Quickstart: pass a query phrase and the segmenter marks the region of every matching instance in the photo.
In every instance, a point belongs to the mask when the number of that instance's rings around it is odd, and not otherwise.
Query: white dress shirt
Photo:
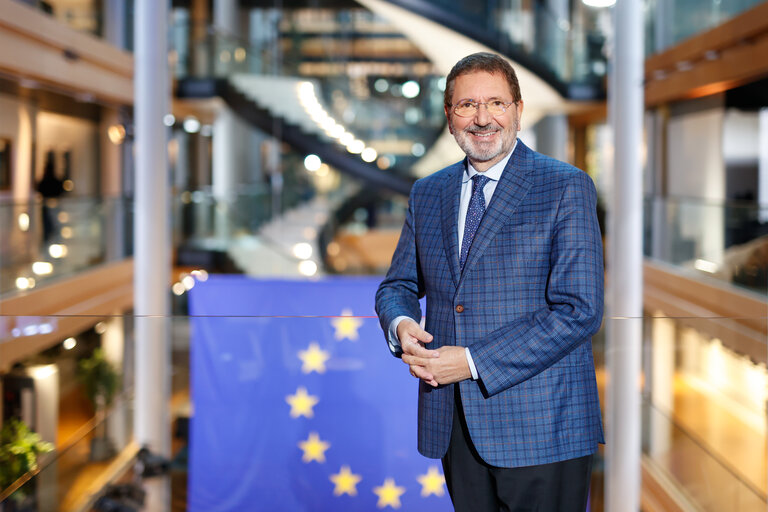
[[[458,249],[460,254],[464,233],[466,217],[473,186],[472,177],[479,173],[467,159],[467,167],[463,173],[458,218],[458,239],[459,245]],[[485,171],[482,174],[490,179],[483,189],[486,209],[490,202],[493,194],[503,172],[518,142],[515,140],[512,150],[501,160]],[[391,322],[388,335],[390,347],[393,351],[401,345],[397,336],[397,327],[402,320],[411,318],[407,316],[398,316]],[[477,370],[468,347],[465,347],[465,352],[472,379],[476,380],[479,378]]]

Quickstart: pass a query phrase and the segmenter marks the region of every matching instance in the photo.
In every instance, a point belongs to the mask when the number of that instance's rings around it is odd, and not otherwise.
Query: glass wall
[[[439,464],[416,454],[416,383],[400,361],[390,356],[375,316],[347,290],[360,285],[360,278],[304,283],[274,280],[255,285],[278,301],[268,305],[253,304],[248,315],[223,316],[202,314],[153,319],[166,324],[171,335],[171,394],[168,406],[173,455],[162,470],[175,504],[184,503],[188,510],[204,510],[210,498],[225,486],[235,499],[235,489],[278,490],[283,503],[333,503],[347,510],[367,510],[377,502],[379,490],[390,477],[401,493],[396,497],[406,509],[450,510]],[[605,318],[604,327],[613,322],[641,322],[644,330],[642,398],[642,464],[644,497],[676,503],[684,509],[762,511],[766,506],[766,405],[768,382],[765,360],[757,362],[731,351],[706,333],[708,319],[657,316],[644,319]],[[131,476],[138,447],[131,444],[133,408],[131,359],[120,370],[126,381],[110,406],[100,418],[76,416],[77,393],[64,393],[77,382],[62,379],[54,451],[40,456],[40,469],[19,482],[12,500],[36,502],[39,510],[67,510],[108,474],[124,483],[146,485],[152,477]],[[40,368],[69,375],[64,347],[20,364],[15,372],[39,372],[29,385],[39,404],[52,404],[42,399],[47,392]],[[605,392],[611,381],[605,366],[604,329],[593,340],[598,386],[606,418]],[[590,500],[592,511],[601,511],[604,469],[602,445],[595,462]],[[214,472],[194,473],[202,461],[219,465],[216,450],[235,445],[251,467],[239,467],[236,452],[229,452],[227,464]],[[42,318],[3,318],[2,344],[11,343],[8,328]],[[325,306],[309,305],[313,285],[323,294],[336,290]],[[358,477],[350,484],[355,491],[341,492],[333,476],[347,473]],[[294,292],[291,304],[279,300],[286,288],[306,290],[300,299]],[[109,439],[109,454],[94,454],[100,439]],[[15,390],[7,374],[4,382],[6,400]],[[220,305],[240,312],[244,305],[223,301]],[[276,307],[296,315],[272,315]],[[127,327],[137,320],[129,316],[120,319]],[[262,494],[265,504],[277,493]],[[129,328],[125,347],[133,346]],[[204,286],[201,275],[197,273],[196,286]]]
[[[646,6],[647,19],[646,48],[648,54],[658,53],[690,37],[720,25],[731,18],[761,3],[763,0],[650,0]]]

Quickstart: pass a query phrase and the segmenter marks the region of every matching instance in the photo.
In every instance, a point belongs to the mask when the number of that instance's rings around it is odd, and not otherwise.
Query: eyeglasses
[[[480,105],[485,105],[488,112],[491,116],[496,116],[504,114],[510,106],[518,102],[506,102],[499,100],[494,100],[487,102],[479,102],[472,100],[462,100],[452,106],[455,114],[461,117],[474,117],[478,111]]]

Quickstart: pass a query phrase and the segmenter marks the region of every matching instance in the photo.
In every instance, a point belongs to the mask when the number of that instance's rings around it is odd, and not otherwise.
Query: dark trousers
[[[456,512],[582,512],[586,511],[593,455],[547,464],[514,468],[501,468],[488,465],[479,457],[470,440],[459,400],[454,409],[453,427],[449,448],[442,461],[447,486]]]

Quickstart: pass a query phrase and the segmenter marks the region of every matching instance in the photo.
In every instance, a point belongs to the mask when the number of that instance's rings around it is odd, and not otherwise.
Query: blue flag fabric
[[[193,413],[191,420],[189,456],[188,510],[192,512],[237,511],[360,511],[391,510],[452,511],[439,461],[422,457],[416,450],[417,383],[400,361],[390,356],[374,313],[374,296],[379,278],[329,278],[316,281],[263,281],[240,276],[211,276],[190,291],[191,335],[191,386]]]

